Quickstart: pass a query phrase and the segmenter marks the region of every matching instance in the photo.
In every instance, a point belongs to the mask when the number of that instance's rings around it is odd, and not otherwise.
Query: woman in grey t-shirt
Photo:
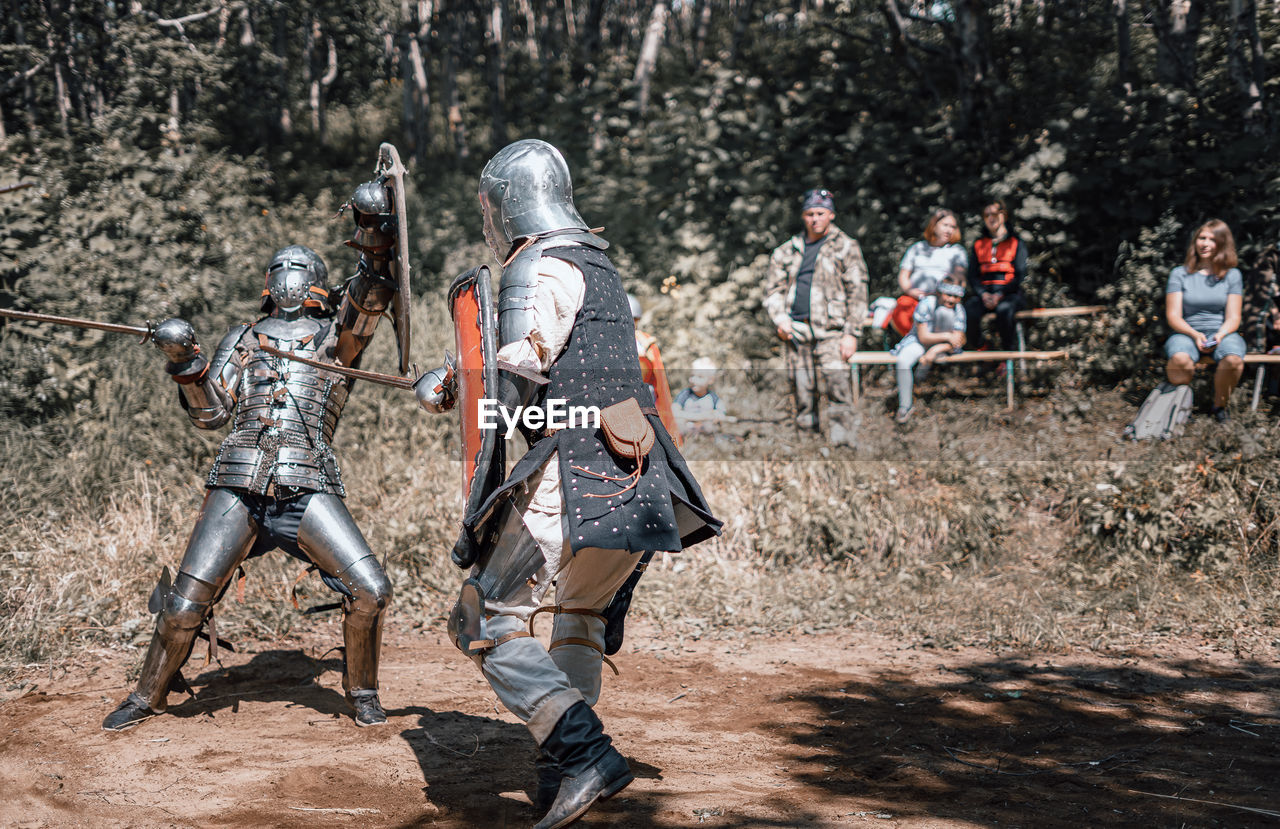
[[[899,334],[905,336],[913,329],[912,315],[919,300],[935,292],[939,283],[947,276],[957,273],[963,275],[967,269],[967,252],[962,244],[958,221],[954,213],[946,209],[938,209],[931,214],[924,230],[923,238],[909,247],[899,264],[898,283],[901,294],[895,308],[886,321],[886,325],[892,324]]]
[[[1166,291],[1166,318],[1173,332],[1164,345],[1168,362],[1166,372],[1170,383],[1182,386],[1191,382],[1196,362],[1202,357],[1210,355],[1217,364],[1211,413],[1220,423],[1229,420],[1226,408],[1229,397],[1241,377],[1246,346],[1242,337],[1237,333],[1241,320],[1243,281],[1241,273],[1236,267],[1238,261],[1233,236],[1228,226],[1219,219],[1211,219],[1195,231],[1187,251],[1185,263],[1171,270]]]

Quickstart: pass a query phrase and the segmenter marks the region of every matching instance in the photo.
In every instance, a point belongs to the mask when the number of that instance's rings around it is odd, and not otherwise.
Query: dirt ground
[[[628,789],[587,816],[581,825],[618,827],[967,826],[1280,826],[1280,668],[1182,639],[1154,637],[1121,652],[999,653],[975,649],[946,650],[859,633],[679,640],[661,637],[648,625],[634,623],[598,710],[638,777]],[[51,675],[31,675],[9,687],[0,710],[0,825],[20,827],[81,826],[494,827],[531,825],[532,740],[435,626],[423,632],[394,624],[387,631],[382,694],[390,723],[374,729],[356,729],[342,699],[334,622],[318,621],[288,640],[241,643],[241,653],[221,652],[222,667],[186,669],[197,695],[172,695],[170,712],[117,735],[100,731],[100,720],[125,694],[137,652],[99,650]]]
[[[858,824],[916,826],[1280,826],[1280,668],[1172,638],[1122,652],[1064,652],[1053,654],[937,649],[852,631],[838,635],[663,641],[651,627],[637,623],[618,661],[622,677],[607,674],[600,716],[636,772],[636,783],[583,820],[593,826],[828,826]],[[0,706],[0,824],[11,826],[520,826],[534,822],[529,804],[534,748],[525,728],[500,707],[479,674],[438,631],[388,628],[382,694],[390,719],[384,728],[356,729],[342,700],[334,622],[316,622],[287,641],[248,642],[210,669],[187,669],[197,696],[173,695],[169,713],[118,735],[100,731],[101,718],[129,691],[124,672],[138,662],[135,652],[100,650],[54,674],[29,675]]]

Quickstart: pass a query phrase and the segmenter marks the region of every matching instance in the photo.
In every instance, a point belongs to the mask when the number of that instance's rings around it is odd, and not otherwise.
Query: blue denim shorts
[[[1180,353],[1188,355],[1194,363],[1203,355],[1197,347],[1192,337],[1181,333],[1174,333],[1167,339],[1164,349],[1167,358],[1171,359],[1175,355]],[[1247,348],[1243,337],[1237,333],[1233,332],[1223,337],[1214,349],[1212,355],[1214,361],[1220,361],[1228,355],[1245,356]]]

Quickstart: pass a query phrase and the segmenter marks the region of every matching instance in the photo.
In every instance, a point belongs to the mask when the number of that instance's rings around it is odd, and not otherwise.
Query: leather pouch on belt
[[[600,422],[606,445],[615,456],[632,460],[639,466],[643,459],[652,450],[656,435],[637,400],[633,397],[607,407],[600,411]]]

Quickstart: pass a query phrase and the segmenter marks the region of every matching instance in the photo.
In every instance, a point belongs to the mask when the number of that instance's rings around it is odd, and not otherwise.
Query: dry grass
[[[1000,414],[998,399],[926,398],[911,432],[896,431],[880,411],[888,388],[871,386],[858,450],[823,455],[821,446],[777,425],[743,424],[731,435],[691,442],[686,451],[713,508],[726,521],[724,536],[682,554],[660,557],[638,594],[635,611],[682,635],[746,635],[759,630],[816,629],[874,630],[941,647],[968,644],[1002,647],[1112,647],[1158,635],[1193,635],[1242,650],[1276,647],[1280,588],[1270,490],[1247,485],[1273,481],[1274,451],[1275,427],[1265,418],[1243,419],[1227,437],[1201,423],[1174,446],[1126,445],[1114,441],[1130,405],[1114,395],[1087,398],[1071,390],[1031,400],[1012,418]],[[0,672],[62,660],[93,644],[139,645],[152,629],[145,602],[161,566],[176,566],[202,494],[201,481],[219,437],[194,433],[172,399],[152,353],[123,350],[116,375],[83,410],[43,426],[0,423],[0,488],[8,520],[0,529]],[[404,393],[364,385],[353,396],[337,442],[354,514],[374,549],[386,556],[396,590],[395,614],[434,626],[446,613],[461,575],[446,561],[460,509],[454,420],[421,415]],[[1140,547],[1141,531],[1097,530],[1097,504],[1153,488],[1179,489],[1188,478],[1177,470],[1212,456],[1230,489],[1207,489],[1225,511],[1215,543],[1191,557]],[[250,563],[245,604],[229,596],[218,609],[222,636],[283,635],[302,618],[287,599],[301,563],[275,553]],[[440,315],[425,307],[419,317],[434,319],[417,353],[437,353],[443,347]],[[304,605],[328,601],[318,580],[307,579]],[[389,365],[391,344],[383,337],[367,365]],[[1190,532],[1184,524],[1156,515],[1171,536]],[[123,396],[124,388],[143,388],[146,395]]]

